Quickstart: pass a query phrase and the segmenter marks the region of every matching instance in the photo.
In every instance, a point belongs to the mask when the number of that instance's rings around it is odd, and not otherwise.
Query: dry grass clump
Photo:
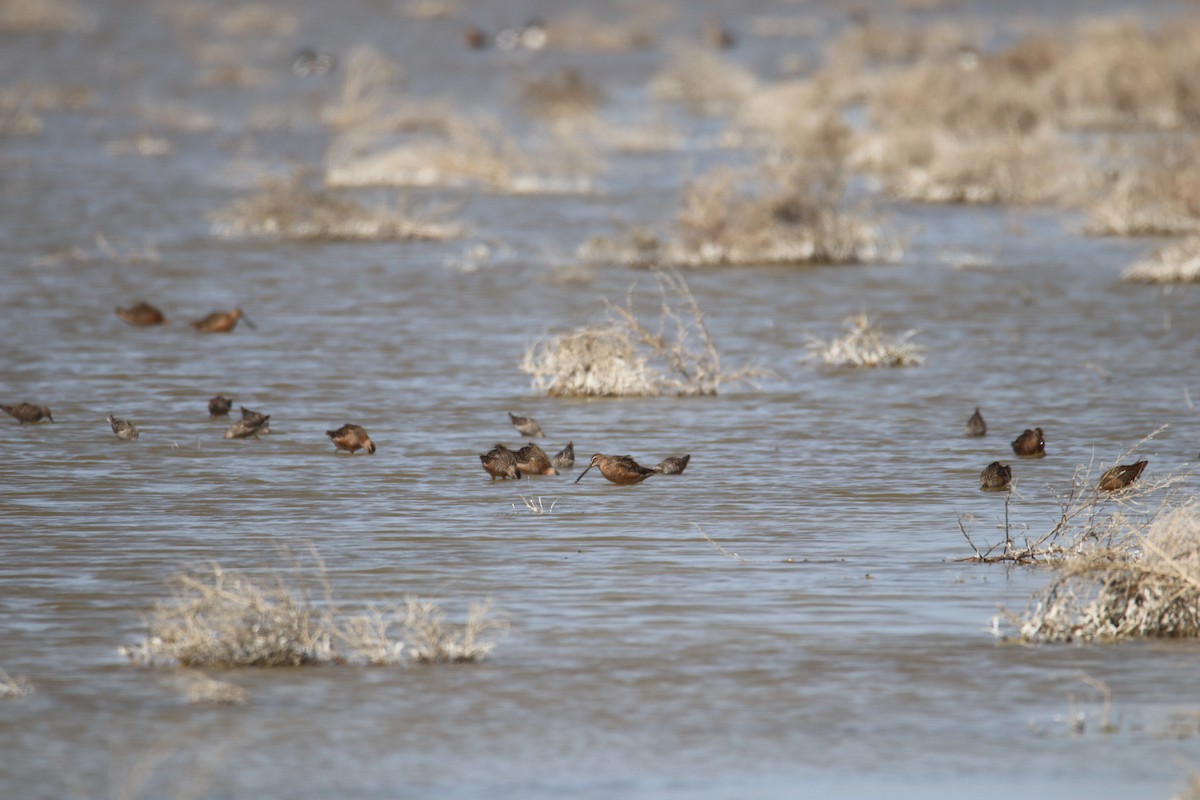
[[[217,28],[220,33],[231,37],[286,38],[295,36],[299,28],[299,20],[296,14],[279,7],[262,3],[248,3],[225,13],[217,19]]]
[[[39,32],[46,33],[64,33],[91,29],[95,24],[95,19],[84,4],[70,0],[0,0],[0,32],[15,33]]]
[[[250,703],[253,695],[250,691],[229,682],[217,680],[201,672],[190,670],[181,670],[181,676],[186,682],[186,696],[190,704],[243,705]]]
[[[828,367],[894,367],[915,366],[923,363],[925,348],[911,342],[917,331],[911,330],[897,336],[887,334],[880,326],[872,324],[866,314],[858,314],[845,319],[843,326],[846,332],[841,336],[826,340],[810,335],[807,345],[809,352],[805,360],[818,362]]]
[[[661,100],[681,103],[694,112],[707,115],[729,114],[756,88],[758,80],[750,70],[729,58],[695,45],[675,47],[667,65],[651,81],[649,88],[651,94]]]
[[[1093,234],[1127,236],[1200,234],[1200,141],[1189,135],[1184,139],[1173,137],[1156,139],[1123,156],[1125,164],[1116,170],[1107,187],[1089,207],[1088,232]]]
[[[1091,641],[1149,637],[1190,638],[1200,637],[1200,505],[1194,499],[1177,508],[1162,508],[1144,529],[1130,524],[1125,539],[1112,546],[1076,553],[1056,564],[1057,575],[1019,622],[1019,632],[1024,639],[1035,641]]]
[[[328,124],[343,129],[376,122],[403,104],[400,92],[405,73],[400,63],[387,57],[376,48],[370,45],[357,46],[350,54],[341,68],[342,83],[337,103],[324,112],[323,117]]]
[[[466,626],[446,624],[443,612],[434,604],[407,598],[405,609],[352,615],[342,613],[333,603],[332,590],[318,561],[318,572],[289,579],[282,573],[253,574],[226,570],[215,564],[207,570],[181,574],[171,579],[174,595],[171,601],[161,602],[147,623],[148,635],[141,643],[119,649],[131,662],[144,666],[171,665],[199,668],[278,667],[354,663],[388,665],[411,661],[476,661],[486,656],[494,645],[481,637],[504,624],[487,619],[488,606],[472,607]],[[404,640],[396,639],[391,632],[395,626],[404,630]],[[317,604],[311,596],[319,590],[325,602]]]
[[[1147,257],[1127,268],[1121,274],[1121,280],[1128,282],[1162,284],[1200,282],[1200,237],[1191,237],[1156,250]]]
[[[638,3],[619,15],[599,16],[585,12],[571,12],[551,18],[546,24],[547,46],[556,49],[590,52],[619,52],[647,49],[655,44],[654,28],[661,15],[661,9],[650,3]]]
[[[74,86],[20,83],[0,87],[0,136],[13,135],[36,135],[42,131],[44,123],[40,113],[63,110],[80,110],[89,106],[93,100],[90,90]]]
[[[848,67],[859,69],[868,66],[907,64],[920,61],[943,60],[973,48],[978,44],[976,35],[949,21],[942,21],[927,25],[906,27],[891,20],[879,22],[868,20],[864,24],[847,27],[826,47],[827,61],[836,67]]]
[[[579,138],[558,137],[535,151],[517,142],[496,119],[483,115],[469,118],[447,111],[439,119],[438,128],[397,131],[391,121],[349,132],[332,142],[326,158],[326,184],[332,187],[396,186],[481,186],[492,190],[511,193],[589,192],[598,164],[590,148]]]
[[[632,290],[625,306],[608,306],[609,320],[537,342],[527,348],[521,364],[521,370],[532,376],[535,390],[551,396],[679,396],[716,395],[721,384],[755,380],[771,373],[752,365],[731,371],[724,369],[701,312],[685,281],[677,272],[657,271],[661,298],[660,315],[656,328],[647,327],[635,314]]]
[[[34,685],[25,675],[11,676],[5,671],[0,668],[0,700],[19,699],[34,693]]]
[[[606,100],[606,94],[600,86],[585,78],[577,68],[566,67],[550,75],[530,78],[523,82],[520,91],[520,102],[527,111],[537,117],[549,120],[559,120],[594,115]]]
[[[369,208],[330,192],[310,189],[300,177],[287,180],[268,180],[257,194],[236,201],[226,209],[213,215],[214,234],[226,238],[255,236],[289,240],[326,241],[391,241],[446,240],[462,235],[462,225],[443,221],[414,217],[406,209],[396,206]]]

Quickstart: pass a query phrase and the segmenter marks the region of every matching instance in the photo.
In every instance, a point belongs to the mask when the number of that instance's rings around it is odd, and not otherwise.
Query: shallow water
[[[7,35],[0,58],[6,76],[90,87],[89,110],[48,112],[40,135],[0,138],[0,308],[8,333],[0,363],[0,400],[49,404],[57,424],[7,427],[0,496],[0,668],[33,681],[34,695],[0,704],[0,797],[789,797],[798,794],[849,797],[1167,797],[1199,763],[1195,643],[1025,647],[996,641],[988,629],[999,606],[1020,612],[1047,574],[955,562],[971,553],[957,527],[960,516],[987,542],[1001,537],[1004,498],[979,493],[976,475],[1026,426],[1046,429],[1047,458],[1013,463],[1020,491],[1010,510],[1018,530],[1045,531],[1077,465],[1111,461],[1162,424],[1170,426],[1141,448],[1153,478],[1189,468],[1197,452],[1196,375],[1200,326],[1193,292],[1121,284],[1117,274],[1153,243],[1081,237],[1082,220],[1045,211],[888,206],[892,223],[910,239],[898,265],[690,271],[686,276],[727,366],[756,361],[778,373],[759,387],[725,387],[718,398],[579,401],[537,397],[516,364],[534,339],[596,319],[636,281],[647,309],[655,302],[652,276],[618,267],[579,267],[576,245],[633,221],[670,222],[682,174],[739,155],[711,147],[720,124],[665,110],[690,136],[684,152],[612,157],[597,194],[551,197],[421,191],[418,200],[451,200],[472,235],[448,243],[316,244],[217,240],[208,217],[255,186],[253,168],[284,175],[297,163],[319,168],[329,136],[316,111],[337,92],[338,76],[306,82],[287,73],[291,50],[310,40],[338,53],[372,40],[405,64],[412,93],[504,105],[521,75],[578,60],[619,99],[612,115],[636,114],[664,54],[468,54],[457,47],[457,22],[407,20],[386,4],[296,5],[301,32],[262,46],[261,60],[283,76],[261,89],[198,88],[187,36],[173,32],[163,8],[115,0],[95,5],[95,27],[82,33]],[[207,561],[238,569],[278,568],[283,546],[300,553],[319,551],[339,602],[350,608],[432,596],[459,620],[469,603],[489,599],[512,625],[488,660],[473,666],[236,671],[218,676],[254,692],[249,707],[188,706],[174,673],[129,667],[116,648],[137,641],[171,574]],[[914,327],[928,359],[920,368],[829,372],[802,363],[808,334],[832,336],[845,316],[865,310],[894,332]],[[540,419],[550,453],[572,439],[581,463],[568,476],[490,483],[476,458],[496,441],[519,444],[508,410]],[[617,488],[593,472],[573,485],[591,452],[629,453],[644,462],[691,452],[687,473]],[[270,437],[228,442],[205,408],[216,392],[272,415]],[[170,101],[209,115],[211,129],[187,133],[146,121],[145,107]],[[816,49],[820,42],[746,38],[734,55],[768,74],[786,47]],[[336,457],[323,432],[350,420],[368,427],[378,454]],[[195,335],[186,321],[239,304],[257,325],[225,336]],[[105,145],[142,130],[166,137],[174,150],[164,158],[113,155]],[[157,330],[125,327],[111,309],[144,298],[163,307],[173,324]],[[762,2],[744,14],[807,14],[831,30],[844,13],[834,5]],[[479,22],[496,27],[546,9],[516,2],[488,5]],[[138,423],[141,440],[119,443],[104,420],[109,412]],[[245,121],[265,109],[291,109],[293,124],[255,129]],[[694,32],[713,4],[680,13],[667,30]],[[1109,686],[1115,731],[1102,733],[1103,699],[1081,675]],[[990,423],[984,440],[960,435],[976,404]],[[520,496],[542,497],[551,514],[529,514]]]

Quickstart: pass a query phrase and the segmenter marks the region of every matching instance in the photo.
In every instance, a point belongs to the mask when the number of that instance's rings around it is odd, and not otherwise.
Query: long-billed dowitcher
[[[987,429],[986,423],[980,412],[980,408],[976,407],[973,413],[966,423],[966,435],[978,437],[986,435]]]
[[[270,415],[257,414],[252,417],[244,417],[231,425],[224,434],[224,438],[231,439],[258,438],[260,434],[269,433],[269,425]]]
[[[232,400],[221,395],[217,395],[208,401],[208,410],[211,418],[229,415],[232,405]]]
[[[479,456],[483,467],[494,481],[496,478],[505,479],[520,479],[522,476],[517,464],[516,454],[502,444],[497,443],[488,453]]]
[[[684,472],[690,460],[690,453],[680,457],[669,457],[660,462],[654,470],[662,474],[680,474]]]
[[[119,439],[129,441],[139,439],[139,432],[135,425],[128,421],[116,418],[112,414],[108,414],[107,419],[114,433]]]
[[[1011,480],[1011,467],[996,461],[991,463],[980,472],[981,491],[1002,491],[1010,488]]]
[[[558,475],[558,471],[552,464],[551,460],[540,446],[531,442],[517,450],[515,454],[517,466],[521,473],[528,475]]]
[[[523,436],[536,437],[545,437],[540,425],[537,421],[529,417],[519,416],[513,414],[509,412],[510,419],[513,425]]]
[[[326,435],[330,438],[335,446],[335,451],[344,450],[352,454],[360,449],[365,449],[368,454],[373,454],[377,451],[375,445],[364,428],[355,424],[345,424],[336,430],[327,431]]]
[[[1014,454],[1025,457],[1042,457],[1045,453],[1044,449],[1045,445],[1043,430],[1039,427],[1034,429],[1027,429],[1011,443]]]
[[[608,456],[597,453],[592,456],[588,467],[580,475],[574,483],[578,483],[582,478],[593,466],[598,467],[602,475],[611,482],[621,485],[628,485],[640,483],[650,476],[657,473],[657,469],[647,468],[640,465],[628,455],[618,456]]]
[[[1142,460],[1132,464],[1117,465],[1106,471],[1099,481],[1098,488],[1103,491],[1116,491],[1127,487],[1137,480],[1149,462]]]
[[[202,332],[231,332],[240,320],[244,320],[249,327],[256,328],[253,322],[245,316],[239,307],[226,312],[213,312],[202,319],[191,323],[193,327]]]
[[[168,321],[164,314],[156,307],[143,301],[141,301],[127,308],[116,308],[115,312],[119,318],[130,325],[139,326],[145,326],[166,324]]]
[[[568,444],[553,457],[551,461],[552,465],[560,471],[573,468],[575,461],[575,456],[573,442],[568,442]]]
[[[13,405],[0,405],[0,410],[15,418],[22,424],[36,424],[44,419],[52,423],[55,422],[48,407],[31,404],[27,402],[23,402]]]
[[[262,423],[256,432],[259,435],[265,435],[270,433],[270,429],[267,423],[270,415],[265,415],[260,412],[248,409],[244,406],[240,406],[241,415],[243,420],[251,424],[257,424]]]

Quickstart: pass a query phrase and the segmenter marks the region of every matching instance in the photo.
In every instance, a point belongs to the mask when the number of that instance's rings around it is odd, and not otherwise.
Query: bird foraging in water
[[[232,406],[232,400],[221,395],[217,395],[208,401],[208,410],[211,418],[228,415]]]
[[[244,417],[231,425],[224,434],[224,438],[231,439],[258,438],[260,434],[265,434],[269,432],[269,423],[270,415],[256,414],[252,417]]]
[[[573,442],[570,442],[552,458],[551,462],[554,467],[560,471],[570,469],[574,466],[575,456]]]
[[[115,418],[113,414],[108,414],[107,419],[114,433],[119,439],[129,441],[135,440],[139,438],[139,431],[132,422]]]
[[[986,423],[982,416],[978,407],[976,407],[974,412],[966,424],[966,435],[971,436],[982,436],[986,435],[987,429]]]
[[[598,468],[603,476],[611,482],[620,485],[628,485],[640,483],[651,475],[657,473],[657,469],[646,468],[640,465],[628,455],[618,456],[608,456],[597,453],[592,456],[588,467],[580,475],[574,483],[578,483],[587,472],[594,466]]]
[[[540,425],[537,421],[529,417],[519,416],[513,414],[509,412],[510,419],[513,425],[523,436],[536,437],[543,437],[544,434]]]
[[[158,308],[141,300],[134,305],[124,309],[118,308],[114,310],[119,318],[130,325],[139,326],[145,326],[166,324],[168,320]]]
[[[1011,443],[1014,454],[1025,457],[1043,457],[1045,445],[1043,431],[1040,427],[1033,429],[1027,429]]]
[[[516,451],[515,456],[518,470],[522,473],[528,475],[555,475],[559,474],[558,470],[552,465],[551,461],[543,449],[535,443],[530,443]]]
[[[1011,480],[1011,467],[998,461],[991,463],[980,472],[981,491],[1002,491],[1010,488]]]
[[[262,423],[261,427],[257,430],[257,434],[261,435],[265,435],[270,433],[269,425],[266,423],[270,415],[265,415],[260,412],[249,409],[240,405],[240,410],[243,420],[253,424]]]
[[[249,327],[256,328],[253,322],[246,317],[239,307],[226,312],[214,312],[201,319],[190,324],[200,332],[230,332],[235,328],[239,320],[244,320]]]
[[[517,464],[516,454],[503,445],[498,443],[488,452],[479,456],[483,467],[494,481],[496,478],[505,479],[511,478],[519,480],[522,476]]]
[[[15,418],[22,424],[33,424],[45,419],[52,423],[54,422],[49,407],[39,406],[25,402],[14,405],[0,405],[0,410]]]
[[[369,455],[376,453],[376,447],[364,428],[354,424],[345,424],[338,429],[326,431],[326,435],[330,438],[335,446],[335,452],[343,450],[353,453],[360,449],[365,449]]]
[[[1149,461],[1143,460],[1132,464],[1116,465],[1105,472],[1099,481],[1098,488],[1103,491],[1116,491],[1127,487],[1137,480]]]
[[[654,469],[661,474],[680,474],[684,472],[690,460],[690,453],[681,457],[669,457],[660,462]]]

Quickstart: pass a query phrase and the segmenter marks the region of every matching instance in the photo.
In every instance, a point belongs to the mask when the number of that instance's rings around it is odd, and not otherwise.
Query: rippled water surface
[[[611,156],[597,191],[581,196],[512,196],[467,190],[411,192],[413,201],[446,203],[468,235],[445,243],[296,243],[216,238],[209,216],[254,189],[260,176],[320,167],[331,133],[319,118],[341,79],[292,76],[290,52],[309,41],[338,54],[370,41],[404,64],[410,92],[509,115],[518,77],[576,62],[609,90],[614,117],[644,112],[646,83],[665,60],[663,47],[631,53],[469,53],[458,44],[459,21],[406,18],[400,3],[294,4],[299,31],[251,52],[272,78],[262,87],[206,87],[196,81],[198,44],[172,27],[170,8],[229,11],[235,5],[107,2],[90,5],[91,25],[67,34],[5,34],[0,53],[5,78],[88,88],[87,108],[44,112],[41,133],[0,138],[0,401],[49,404],[56,425],[6,425],[0,475],[0,668],[35,684],[32,696],[0,703],[0,797],[35,797],[1008,797],[1169,797],[1199,765],[1197,646],[1177,643],[1031,647],[999,642],[988,630],[1000,607],[1020,612],[1047,574],[968,564],[960,517],[984,540],[1003,538],[1004,498],[979,493],[977,475],[1026,426],[1046,429],[1047,458],[1015,463],[1014,523],[1045,531],[1077,465],[1111,461],[1163,424],[1170,426],[1140,449],[1158,477],[1187,468],[1196,456],[1200,322],[1193,293],[1119,283],[1118,274],[1148,243],[1083,237],[1081,220],[1055,212],[889,205],[887,215],[908,241],[897,265],[696,270],[686,276],[726,365],[760,362],[777,376],[700,399],[563,400],[538,396],[517,364],[536,338],[602,318],[604,298],[620,302],[634,282],[641,307],[654,310],[654,276],[617,266],[583,266],[572,253],[583,240],[633,222],[670,223],[684,174],[740,154],[715,147],[720,123],[660,108],[689,137],[683,150]],[[282,547],[301,554],[316,549],[344,608],[434,597],[456,621],[486,598],[512,626],[479,665],[239,670],[217,675],[254,693],[246,707],[188,705],[175,672],[131,667],[116,650],[138,640],[172,573],[208,562],[245,570],[280,568]],[[903,370],[824,371],[802,362],[809,334],[829,336],[860,310],[928,348],[925,365]],[[581,462],[567,476],[491,483],[476,458],[498,441],[520,445],[507,411],[540,419],[550,453],[572,440]],[[756,14],[805,14],[821,32],[843,24],[844,7],[759,1],[734,12],[715,3],[681,9],[665,30],[692,36],[710,12],[747,25]],[[591,452],[627,453],[644,462],[690,452],[688,471],[621,488],[592,473],[574,485]],[[263,440],[224,441],[226,422],[207,419],[206,400],[218,392],[273,416]],[[733,55],[768,77],[786,47],[816,53],[821,41],[745,37]],[[336,456],[323,432],[352,420],[368,427],[376,455]],[[223,336],[196,334],[186,322],[236,304],[257,324]],[[513,1],[476,8],[479,23],[497,28],[558,7]],[[173,321],[163,328],[128,328],[111,311],[141,298],[157,303]],[[166,138],[172,152],[159,158],[121,154],[110,145],[140,132]],[[207,115],[201,131],[156,123],[146,109],[173,103]],[[104,419],[109,412],[138,423],[140,441],[118,442]],[[977,404],[990,422],[986,439],[966,439],[962,426]],[[1113,730],[1103,733],[1104,699],[1082,676],[1109,687]],[[522,495],[554,506],[545,516],[527,512]]]

